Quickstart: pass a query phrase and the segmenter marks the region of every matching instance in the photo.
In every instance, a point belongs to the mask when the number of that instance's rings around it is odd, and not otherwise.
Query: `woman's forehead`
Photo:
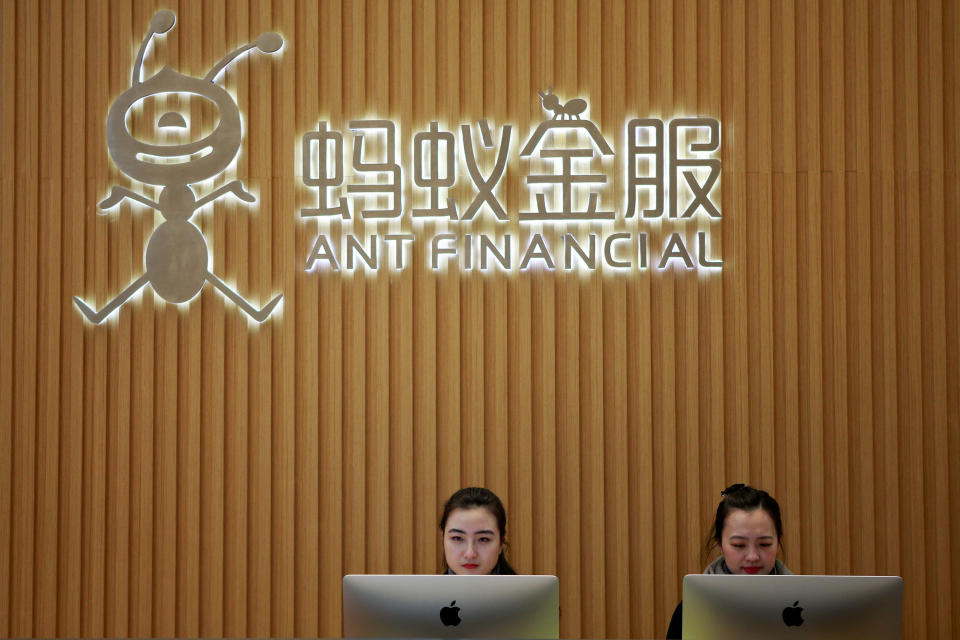
[[[760,537],[776,536],[776,528],[772,518],[764,509],[759,508],[749,511],[738,509],[731,510],[725,521],[723,534],[727,537],[733,536]]]
[[[480,531],[489,531],[498,532],[498,528],[496,519],[492,513],[487,509],[483,507],[475,507],[466,509],[454,509],[448,516],[446,524],[446,530],[457,529],[469,533],[474,533]]]

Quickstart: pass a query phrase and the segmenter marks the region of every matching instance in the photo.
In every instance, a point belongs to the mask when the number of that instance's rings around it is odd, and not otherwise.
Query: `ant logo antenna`
[[[259,323],[265,321],[281,301],[282,293],[258,310],[210,270],[210,257],[205,238],[190,219],[198,209],[229,193],[250,204],[257,199],[245,190],[240,180],[234,180],[197,199],[190,185],[218,176],[231,164],[240,150],[242,135],[239,109],[231,94],[214,82],[222,70],[244,53],[255,48],[266,54],[277,53],[283,46],[283,38],[277,33],[265,33],[221,59],[202,79],[183,75],[166,67],[146,81],[141,80],[143,59],[153,36],[165,34],[173,28],[177,18],[171,10],[161,10],[153,17],[132,69],[131,86],[119,96],[109,109],[106,128],[108,150],[118,169],[134,180],[161,187],[158,202],[123,186],[114,186],[110,194],[97,205],[104,215],[126,197],[159,211],[164,219],[153,231],[147,243],[144,258],[144,273],[99,311],[95,311],[76,295],[73,302],[89,321],[99,324],[147,284],[165,301],[179,304],[192,300],[207,281]],[[215,130],[199,140],[178,144],[151,144],[136,139],[127,127],[127,112],[147,98],[166,94],[194,94],[218,107],[219,117]],[[157,121],[158,128],[189,128],[181,112],[172,111],[163,114]]]
[[[570,100],[565,103],[561,103],[559,97],[552,93],[552,86],[549,86],[546,94],[538,90],[542,105],[544,109],[554,112],[553,120],[560,119],[580,119],[580,115],[585,111],[588,105],[585,99],[579,98],[575,98]]]

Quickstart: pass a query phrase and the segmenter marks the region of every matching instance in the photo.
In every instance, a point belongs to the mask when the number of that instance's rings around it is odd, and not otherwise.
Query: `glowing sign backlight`
[[[348,121],[354,133],[352,165],[344,166],[351,155],[344,145],[344,134],[325,120],[301,139],[300,152],[303,185],[316,191],[317,205],[300,209],[301,218],[319,218],[319,230],[304,263],[305,271],[404,270],[411,264],[403,256],[413,243],[424,242],[425,267],[436,271],[450,268],[510,271],[534,268],[568,270],[721,269],[722,261],[711,252],[710,233],[716,224],[697,225],[700,219],[712,224],[723,216],[713,194],[721,173],[719,121],[698,117],[628,119],[624,127],[625,157],[622,163],[625,206],[620,218],[638,228],[630,232],[613,231],[618,212],[601,207],[601,191],[613,181],[607,170],[616,154],[595,123],[586,117],[589,106],[585,99],[575,98],[563,102],[551,87],[537,93],[547,117],[532,130],[517,156],[531,168],[524,180],[531,196],[529,209],[509,213],[496,193],[508,166],[514,126],[502,125],[498,138],[487,119],[459,126],[459,148],[454,131],[444,131],[436,120],[412,137],[412,184],[422,193],[427,206],[404,206],[404,171],[398,159],[398,124],[382,119]],[[467,222],[466,233],[439,232],[428,238],[414,234],[354,235],[353,221],[400,221],[408,210],[412,219],[436,218],[449,229]],[[476,194],[464,209],[451,194],[458,180],[457,150]],[[647,225],[662,227],[664,220],[672,225],[655,248]],[[477,156],[477,144],[497,159],[486,172],[481,169]],[[375,153],[364,147],[364,136],[375,129],[383,141]],[[492,232],[475,232],[469,224],[482,215],[488,216]],[[372,194],[389,203],[387,208],[369,209],[363,197]],[[529,231],[522,239],[508,231],[513,220]],[[327,232],[331,221],[339,220],[337,238]],[[560,232],[552,247],[548,228]],[[642,208],[640,195],[652,206]],[[552,166],[553,172],[537,172]],[[392,243],[395,257],[388,256]],[[584,227],[599,227],[599,232]]]

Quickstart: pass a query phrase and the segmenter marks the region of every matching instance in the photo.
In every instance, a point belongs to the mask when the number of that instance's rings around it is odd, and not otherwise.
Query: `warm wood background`
[[[288,44],[281,58],[253,54],[226,72],[247,124],[238,175],[260,198],[252,208],[224,201],[197,220],[212,244],[214,271],[256,300],[283,292],[283,312],[258,328],[210,288],[182,310],[146,295],[100,327],[88,326],[71,304],[73,294],[103,305],[142,272],[143,246],[159,219],[126,205],[106,219],[94,206],[121,177],[107,155],[104,128],[108,106],[128,86],[133,59],[156,5],[122,0],[2,0],[0,30],[0,636],[339,636],[341,578],[346,572],[434,572],[439,561],[437,514],[444,497],[463,484],[486,484],[505,498],[510,516],[511,561],[521,570],[561,576],[563,637],[649,637],[663,634],[684,573],[702,570],[701,545],[721,487],[742,480],[770,489],[785,509],[787,564],[801,573],[902,574],[906,580],[904,638],[951,637],[960,632],[960,467],[960,313],[958,135],[960,6],[952,0],[934,1],[379,1],[169,2],[179,21],[146,61],[149,75],[164,65],[199,76],[227,52],[268,30],[280,31]],[[400,120],[405,144],[430,121],[515,123],[514,145],[542,115],[534,92],[549,85],[565,99],[581,95],[617,150],[625,118],[700,113],[723,124],[722,274],[435,274],[421,268],[366,277],[305,273],[302,266],[319,224],[296,213],[314,199],[295,176],[299,139],[322,118],[335,123],[370,115]],[[507,210],[517,212],[524,186],[514,169],[504,190]]]

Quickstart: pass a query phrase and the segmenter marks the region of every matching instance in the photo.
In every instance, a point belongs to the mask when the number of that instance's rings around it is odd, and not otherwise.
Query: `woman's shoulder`
[[[666,636],[667,639],[680,639],[682,635],[682,608],[683,602],[681,600],[676,607],[671,618],[668,628]]]
[[[775,562],[774,567],[772,574],[777,575],[793,575],[793,573],[781,560],[777,559]]]
[[[706,566],[703,572],[705,574],[729,574],[730,572],[727,567],[723,555],[716,557],[716,559]]]

